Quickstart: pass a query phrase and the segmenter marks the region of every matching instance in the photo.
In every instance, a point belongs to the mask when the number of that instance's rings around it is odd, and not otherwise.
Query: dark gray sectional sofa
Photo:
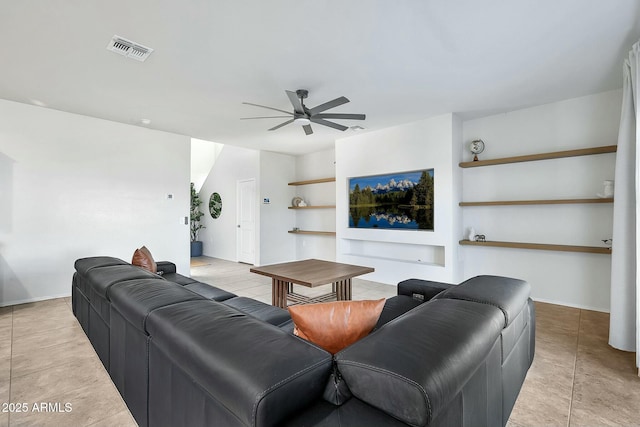
[[[389,298],[374,332],[334,356],[292,334],[293,326],[287,311],[207,285],[177,274],[173,263],[158,262],[161,277],[109,256],[77,259],[72,287],[73,311],[139,425],[144,426],[455,426],[505,426],[534,355],[535,315],[528,284],[519,280],[493,276],[479,276],[455,285],[412,279],[399,283],[397,297]],[[351,397],[339,406],[324,399],[337,377],[340,389]]]

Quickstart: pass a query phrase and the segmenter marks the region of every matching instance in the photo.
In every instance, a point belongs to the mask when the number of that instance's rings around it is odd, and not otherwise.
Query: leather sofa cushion
[[[197,283],[197,281],[196,280],[189,277],[184,276],[177,273],[164,273],[162,277],[167,280],[178,284],[183,286],[188,284]]]
[[[450,288],[437,295],[435,299],[456,299],[476,302],[491,305],[500,309],[504,315],[504,327],[508,326],[522,310],[530,294],[530,285],[525,281],[506,277],[483,275],[471,278],[456,286]]]
[[[378,300],[350,301],[339,301],[323,303],[290,306],[289,311],[295,325],[294,334],[302,338],[312,342],[331,353],[334,354],[364,337],[372,331],[376,324],[384,307],[385,299]]]
[[[103,267],[117,265],[129,265],[124,261],[117,258],[105,256],[99,257],[92,257],[82,258],[75,261],[74,266],[76,270],[80,275],[84,276],[90,270],[96,267]]]
[[[405,423],[399,421],[385,413],[355,398],[352,398],[340,406],[336,406],[330,403],[323,401],[318,401],[283,424],[283,427],[335,427],[339,426],[346,427],[358,426],[367,427],[406,427]]]
[[[354,396],[373,406],[410,425],[421,426],[429,424],[456,395],[489,353],[500,334],[504,322],[502,312],[497,307],[466,301],[442,299],[425,303],[413,310],[410,316],[402,316],[387,324],[363,339],[335,355],[338,368]]]
[[[222,303],[235,308],[251,316],[273,325],[278,326],[282,325],[289,321],[291,318],[287,311],[279,307],[272,306],[250,298],[244,297],[236,297],[222,301]]]
[[[92,290],[98,295],[107,300],[110,300],[109,295],[109,288],[116,283],[137,279],[157,279],[162,280],[159,276],[146,270],[125,263],[124,265],[116,265],[100,267],[96,267],[88,270],[85,276]]]
[[[157,273],[157,265],[150,252],[145,246],[135,250],[132,259],[131,264],[147,270],[153,273]]]
[[[208,299],[211,299],[217,301],[224,301],[237,296],[234,294],[218,288],[204,283],[198,282],[188,284],[184,285],[185,288],[190,290]]]
[[[203,297],[178,285],[159,278],[151,279],[133,280],[115,284],[110,288],[110,295],[113,308],[117,309],[124,318],[139,329],[146,332],[146,321],[149,314],[154,310],[161,307],[179,302],[194,300],[201,300]]]
[[[398,283],[398,295],[403,295],[415,298],[424,302],[428,301],[444,290],[456,285],[439,282],[417,279],[414,278],[402,281]]]
[[[234,414],[244,426],[279,426],[289,417],[320,398],[330,372],[332,361],[330,354],[293,336],[278,328],[263,322],[224,304],[209,300],[178,303],[152,311],[147,321],[147,327],[154,345],[177,366],[193,379],[210,396]]]
[[[386,300],[384,307],[376,325],[375,329],[379,328],[390,321],[400,316],[423,303],[421,301],[405,295],[397,295]]]

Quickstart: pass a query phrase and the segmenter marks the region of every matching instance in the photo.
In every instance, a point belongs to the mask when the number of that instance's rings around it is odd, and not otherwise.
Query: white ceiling
[[[306,137],[300,126],[292,124],[272,132],[266,131],[285,119],[238,120],[243,117],[272,115],[266,110],[241,104],[245,101],[292,110],[284,90],[309,89],[309,108],[343,95],[352,101],[330,112],[367,113],[367,121],[340,121],[347,126],[362,124],[369,131],[453,111],[470,117],[620,88],[622,63],[632,44],[640,38],[640,0],[315,0],[123,0],[101,1],[71,0],[0,0],[0,98],[27,103],[41,102],[50,108],[131,124],[144,118],[152,121],[148,127],[213,141],[294,154],[306,153],[330,147],[336,139],[352,134],[314,124],[314,134]],[[114,34],[156,49],[145,63],[130,60],[105,49]]]

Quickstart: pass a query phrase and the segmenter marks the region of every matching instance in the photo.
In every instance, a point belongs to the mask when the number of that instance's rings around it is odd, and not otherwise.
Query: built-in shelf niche
[[[445,266],[445,246],[433,245],[377,241],[356,239],[341,239],[341,255],[396,262],[443,267]]]

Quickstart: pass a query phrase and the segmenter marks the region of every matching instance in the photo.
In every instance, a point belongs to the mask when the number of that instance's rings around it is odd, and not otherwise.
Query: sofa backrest
[[[157,308],[180,302],[194,300],[202,300],[205,298],[181,286],[160,278],[152,279],[139,279],[120,282],[113,285],[110,290],[110,294],[112,309],[116,310],[121,314],[123,318],[129,322],[142,332],[147,333],[146,326],[147,318],[151,312]]]
[[[451,287],[436,295],[433,299],[454,299],[471,301],[496,307],[500,309],[504,316],[504,323],[503,327],[507,327],[522,311],[527,302],[531,291],[530,286],[526,281],[501,276],[481,275],[469,279],[456,286]]]
[[[102,267],[112,265],[124,265],[128,263],[120,259],[112,257],[106,256],[99,256],[97,257],[91,257],[81,258],[75,261],[74,266],[76,270],[80,275],[84,275],[93,268],[98,267]]]
[[[73,277],[73,286],[79,289],[88,300],[90,297],[91,291],[88,279],[87,278],[87,273],[94,268],[116,265],[128,265],[125,261],[117,258],[104,256],[94,257],[82,258],[75,261],[74,265],[76,272]]]

